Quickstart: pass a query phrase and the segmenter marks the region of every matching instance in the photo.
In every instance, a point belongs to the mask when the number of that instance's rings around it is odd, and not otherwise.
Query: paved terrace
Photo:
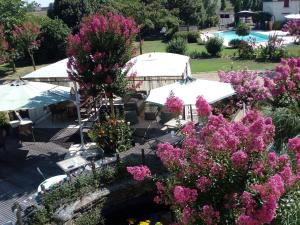
[[[46,177],[50,177],[64,173],[56,164],[56,162],[63,160],[66,155],[71,144],[78,143],[80,139],[79,137],[78,128],[65,128],[61,129],[57,128],[36,128],[34,131],[36,142],[32,142],[30,138],[21,144],[17,141],[15,137],[10,136],[7,141],[7,150],[0,149],[0,225],[1,225],[9,221],[15,222],[15,216],[11,209],[12,205],[16,202],[19,202],[23,205],[29,205],[39,184],[43,181],[43,177],[37,171],[38,166]],[[154,164],[159,163],[156,157],[153,157],[153,152],[151,152],[150,147],[147,143],[143,145],[138,144],[133,148],[125,153],[121,154],[121,158],[133,160],[141,160],[141,148],[145,149],[146,155],[150,152],[151,155],[146,156],[146,161],[146,163]],[[149,137],[154,137],[162,134],[155,123],[150,128]],[[144,135],[145,127],[149,125],[141,123],[140,133]],[[141,141],[141,138],[137,138],[137,142]]]

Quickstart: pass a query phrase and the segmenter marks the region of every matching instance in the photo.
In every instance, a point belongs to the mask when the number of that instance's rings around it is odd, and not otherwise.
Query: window
[[[284,0],[284,7],[289,7],[289,0]]]

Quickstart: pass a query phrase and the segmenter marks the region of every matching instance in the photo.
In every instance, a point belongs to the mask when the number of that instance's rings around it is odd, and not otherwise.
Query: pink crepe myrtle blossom
[[[295,40],[296,43],[300,43],[300,20],[291,20],[289,21],[283,26],[282,30],[285,32],[289,32],[289,34],[294,36],[296,37]]]
[[[288,144],[288,146],[289,150],[295,153],[300,153],[300,137],[296,137],[296,138],[289,139]]]
[[[212,110],[211,106],[208,103],[202,96],[200,96],[197,98],[196,105],[198,116],[203,117],[209,116],[211,114]]]
[[[183,204],[191,202],[195,202],[197,198],[198,195],[197,190],[188,188],[181,186],[175,186],[174,191],[174,195],[175,201],[179,204]]]
[[[168,172],[166,177],[156,180],[157,194],[155,202],[168,205],[176,214],[177,224],[222,224],[224,218],[229,219],[228,224],[247,225],[254,225],[271,224],[277,216],[281,200],[289,190],[293,189],[300,179],[300,153],[298,149],[298,139],[292,139],[289,143],[290,151],[294,154],[278,155],[274,152],[269,152],[267,148],[273,141],[275,129],[270,118],[263,116],[258,110],[250,110],[240,122],[229,121],[222,115],[209,115],[200,133],[193,132],[193,125],[189,124],[184,130],[184,140],[181,147],[175,147],[167,143],[158,145],[157,154]],[[292,167],[292,162],[296,162],[297,168]]]
[[[151,173],[148,167],[146,166],[136,166],[132,167],[127,167],[127,171],[131,174],[132,174],[134,179],[138,181],[143,181],[146,177],[150,177],[151,175]]]
[[[273,101],[277,103],[284,104],[287,100],[289,105],[291,102],[296,103],[299,101],[300,97],[300,62],[300,58],[291,58],[287,59],[282,59],[279,65],[278,65],[273,73],[269,72],[267,73],[267,77],[264,78],[264,83],[265,87],[269,90],[272,95]],[[269,78],[272,74],[273,79]]]
[[[171,112],[177,114],[175,115],[179,115],[182,114],[184,105],[183,101],[179,98],[175,96],[173,92],[170,92],[170,94],[165,103],[166,108]]]

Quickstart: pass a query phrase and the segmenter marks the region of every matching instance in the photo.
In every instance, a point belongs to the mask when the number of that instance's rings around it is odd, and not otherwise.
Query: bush
[[[207,42],[205,46],[207,50],[208,53],[212,56],[219,56],[221,51],[222,51],[223,45],[223,39],[222,39],[218,37],[213,37],[215,38],[210,38]]]
[[[272,28],[274,30],[281,30],[283,27],[284,23],[281,21],[274,21]]]
[[[95,207],[95,206],[90,210],[87,212],[83,213],[80,217],[76,219],[75,224],[76,225],[104,225],[105,223],[105,221],[103,217],[102,218],[102,213],[101,213],[103,205],[101,203],[100,206]]]
[[[240,36],[245,36],[249,35],[250,31],[250,28],[247,24],[243,23],[239,23],[236,28],[236,34]]]
[[[70,30],[68,27],[62,20],[56,19],[53,20],[47,17],[45,17],[41,22],[41,27],[40,29],[41,31],[39,39],[41,40],[41,44],[39,50],[37,51],[37,55],[38,55],[37,59],[44,60],[54,60],[61,59],[66,57],[66,53],[65,55],[66,49],[67,39],[70,32]]]
[[[183,31],[181,32],[176,32],[173,37],[174,38],[178,38],[178,37],[186,39],[188,43],[197,43],[197,39],[199,38],[199,33],[196,31]]]
[[[170,53],[182,54],[183,56],[186,53],[187,49],[187,42],[184,38],[178,37],[173,39],[168,43],[168,44],[166,48],[166,51]]]
[[[255,57],[255,51],[253,45],[254,47],[253,43],[244,41],[242,41],[238,47],[238,52],[237,52],[239,60],[240,59],[254,59]]]
[[[189,56],[191,57],[189,58],[195,59],[208,58],[209,56],[209,54],[208,53],[204,51],[200,51],[194,50],[195,51],[191,52]]]
[[[229,42],[229,46],[233,48],[238,48],[240,44],[243,40],[237,39],[233,39]]]
[[[261,46],[258,48],[256,57],[258,61],[259,60],[266,61],[279,62],[281,58],[286,58],[288,54],[286,49],[283,46],[283,40],[277,37],[279,36],[276,35],[272,35],[274,36],[270,36],[268,42],[266,46]]]
[[[0,127],[4,127],[8,125],[8,119],[6,115],[6,113],[2,112],[0,112]]]

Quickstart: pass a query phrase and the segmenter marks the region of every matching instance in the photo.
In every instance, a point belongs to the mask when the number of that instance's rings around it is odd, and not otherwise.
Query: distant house
[[[273,19],[281,21],[286,19],[285,18],[284,16],[290,14],[296,14],[300,13],[300,0],[263,0],[263,11],[272,14],[275,18]]]
[[[221,11],[218,13],[219,19],[219,26],[222,27],[226,27],[231,24],[234,23],[235,20],[234,16],[234,12],[232,11]]]

